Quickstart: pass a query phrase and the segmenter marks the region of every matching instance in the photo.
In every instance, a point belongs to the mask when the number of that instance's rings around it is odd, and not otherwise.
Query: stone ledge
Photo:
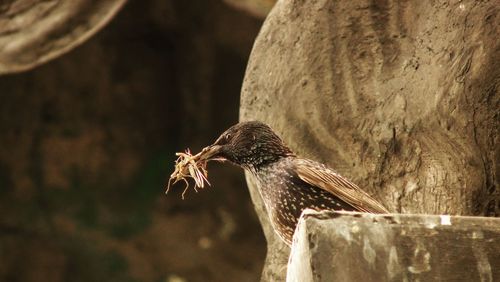
[[[306,211],[301,218],[295,235],[287,271],[287,281],[467,281],[500,281],[500,218],[472,217],[461,216],[394,214],[379,215],[348,212],[322,212]]]

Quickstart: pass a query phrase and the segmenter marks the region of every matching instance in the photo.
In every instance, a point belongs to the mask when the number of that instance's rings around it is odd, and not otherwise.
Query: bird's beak
[[[218,145],[211,145],[206,147],[201,151],[201,152],[199,156],[199,160],[209,161],[212,160],[222,161],[227,160],[219,155],[220,151],[221,153],[222,146]]]

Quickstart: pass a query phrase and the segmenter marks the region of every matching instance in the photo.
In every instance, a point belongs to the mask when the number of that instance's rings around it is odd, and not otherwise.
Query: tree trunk
[[[498,1],[333,1],[319,0],[315,1],[279,1],[268,17],[254,45],[242,90],[240,119],[245,120],[262,120],[275,129],[298,155],[323,162],[355,182],[386,205],[392,212],[409,213],[498,216],[500,212],[500,196],[498,188],[498,163],[500,152],[498,144],[500,63]],[[282,279],[288,250],[271,230],[257,190],[248,175],[250,189],[268,240],[268,256],[263,276],[264,281]]]

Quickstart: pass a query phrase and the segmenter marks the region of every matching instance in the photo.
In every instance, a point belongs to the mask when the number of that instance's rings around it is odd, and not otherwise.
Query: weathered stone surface
[[[266,20],[254,45],[242,89],[240,119],[265,121],[277,131],[297,154],[326,163],[379,199],[392,211],[403,213],[482,215],[500,215],[497,163],[500,158],[498,111],[499,103],[500,51],[498,1],[370,1],[366,0],[344,1],[313,0],[309,1],[278,1]],[[268,233],[269,251],[275,258],[267,262],[285,260],[276,255],[283,248],[272,233]],[[263,280],[269,280],[271,269],[282,269],[283,265],[266,265]],[[267,216],[261,215],[262,224],[267,225]],[[259,197],[254,197],[257,206],[261,205]],[[251,191],[256,188],[249,182]]]
[[[500,281],[500,219],[496,218],[424,215],[404,215],[400,214],[378,215],[355,213],[321,213],[311,212],[304,215],[295,234],[287,277],[287,281],[346,281]]]
[[[0,2],[0,74],[16,72],[30,69],[62,54],[72,49],[85,41],[109,22],[127,0],[17,0],[8,0]]]

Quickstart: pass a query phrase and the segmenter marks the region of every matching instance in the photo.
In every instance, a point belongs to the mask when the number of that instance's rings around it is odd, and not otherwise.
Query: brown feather
[[[300,179],[309,184],[327,191],[362,212],[373,213],[390,213],[385,207],[356,185],[325,166],[318,170],[317,163],[303,159],[295,161],[296,168],[295,170]]]

